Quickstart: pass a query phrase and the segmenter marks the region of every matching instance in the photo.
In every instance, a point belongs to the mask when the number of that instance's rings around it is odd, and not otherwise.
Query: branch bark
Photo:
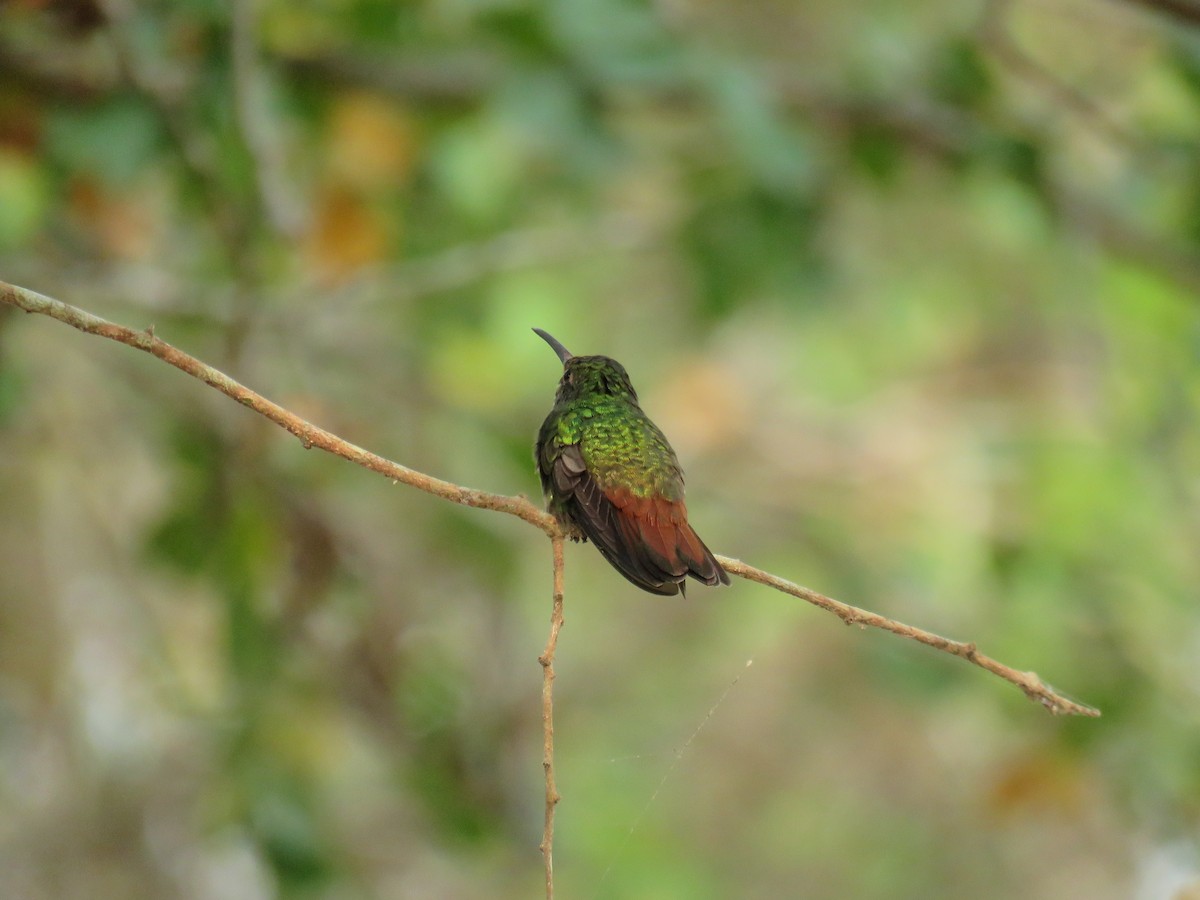
[[[551,540],[553,559],[553,602],[549,638],[539,661],[543,668],[542,706],[545,807],[543,839],[540,847],[544,860],[547,900],[553,899],[552,845],[555,809],[559,800],[554,773],[553,664],[558,635],[563,623],[563,535],[554,518],[523,497],[502,495],[467,488],[408,468],[351,443],[303,419],[248,388],[228,376],[156,337],[153,327],[138,330],[115,324],[78,308],[30,290],[0,281],[0,303],[53,318],[84,332],[113,340],[150,354],[200,380],[275,423],[299,439],[304,449],[318,448],[391,479],[393,483],[403,483],[451,502],[513,515],[541,530]],[[737,560],[718,556],[726,571],[806,601],[838,616],[844,623],[883,629],[964,659],[1019,687],[1027,696],[1055,714],[1099,716],[1098,710],[1071,700],[1047,685],[1034,672],[1021,672],[979,653],[974,642],[959,642],[838,601]]]
[[[270,420],[298,438],[305,449],[317,448],[348,460],[399,483],[403,483],[458,504],[501,512],[516,516],[537,527],[551,538],[561,533],[552,517],[521,496],[506,496],[468,488],[416,471],[357,446],[294,414],[246,387],[227,375],[187,354],[155,336],[153,326],[141,331],[113,323],[62,302],[27,289],[0,282],[0,301],[24,310],[49,316],[87,333],[105,337],[146,352],[189,374]]]
[[[554,818],[556,806],[561,798],[557,791],[554,769],[554,738],[552,693],[555,676],[553,665],[559,631],[563,623],[564,571],[563,550],[564,538],[556,534],[552,539],[553,571],[553,600],[550,632],[545,649],[539,661],[543,668],[542,714],[543,726],[543,765],[545,777],[545,805],[543,838],[540,848],[544,858],[545,881],[547,900],[553,900],[553,862],[552,853]]]
[[[1045,684],[1035,672],[1016,670],[978,652],[975,642],[959,642],[878,614],[841,602],[748,565],[739,560],[718,556],[718,560],[728,572],[802,599],[839,617],[845,624],[879,628],[919,642],[968,661],[1019,687],[1029,699],[1040,703],[1053,714],[1100,717],[1099,710],[1072,700]]]

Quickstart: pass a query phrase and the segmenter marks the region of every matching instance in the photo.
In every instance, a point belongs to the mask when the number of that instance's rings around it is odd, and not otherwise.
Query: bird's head
[[[623,366],[615,360],[605,356],[574,356],[556,339],[542,329],[532,329],[555,350],[563,364],[564,370],[556,396],[559,401],[594,395],[622,396],[637,403],[637,395]]]

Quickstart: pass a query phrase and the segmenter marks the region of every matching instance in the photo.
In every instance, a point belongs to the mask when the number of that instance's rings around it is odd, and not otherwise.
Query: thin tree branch
[[[222,373],[154,336],[153,326],[141,331],[118,325],[58,300],[0,281],[0,302],[34,313],[46,315],[89,334],[101,336],[147,352],[211,386],[278,425],[299,439],[306,449],[316,447],[392,479],[458,504],[506,513],[534,525],[551,539],[553,556],[553,602],[550,635],[539,661],[543,667],[543,766],[545,773],[545,820],[541,849],[544,859],[547,900],[553,899],[552,841],[555,809],[560,798],[555,785],[553,754],[553,663],[558,635],[563,623],[563,535],[554,518],[520,496],[506,496],[470,489],[415,471],[357,446],[293,414]],[[1035,673],[1017,671],[978,652],[973,642],[961,643],[841,602],[731,558],[717,557],[728,572],[799,598],[837,615],[847,624],[876,627],[907,637],[952,655],[959,656],[1021,688],[1026,695],[1056,714],[1098,716],[1100,711],[1071,700],[1047,686]]]
[[[547,900],[553,900],[553,833],[555,809],[561,798],[556,788],[554,768],[553,684],[555,677],[553,665],[559,631],[563,623],[563,599],[564,595],[563,574],[563,538],[560,534],[551,537],[553,554],[553,600],[550,632],[545,649],[539,661],[543,667],[542,713],[543,729],[543,765],[545,776],[545,806],[543,839],[540,847],[544,860],[546,894]]]
[[[195,377],[270,420],[297,437],[306,449],[315,447],[348,460],[399,483],[403,483],[458,504],[510,514],[529,522],[551,537],[561,534],[555,520],[524,497],[502,495],[466,488],[408,468],[357,446],[299,417],[253,391],[221,372],[203,363],[156,337],[153,327],[140,331],[112,323],[72,306],[21,287],[0,282],[0,302],[11,304],[28,312],[44,314],[88,333],[108,338],[146,352]]]
[[[802,599],[838,616],[846,624],[879,628],[917,641],[968,661],[1021,688],[1028,698],[1040,703],[1053,714],[1098,717],[1101,711],[1067,698],[1043,682],[1034,671],[1021,672],[979,653],[974,642],[958,642],[933,633],[836,600],[753,567],[739,560],[717,556],[718,561],[728,572]]]

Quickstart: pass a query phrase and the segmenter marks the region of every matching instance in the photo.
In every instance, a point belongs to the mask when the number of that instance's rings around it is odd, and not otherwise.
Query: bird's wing
[[[686,506],[682,498],[674,501],[658,497],[640,498],[626,488],[608,489],[604,494],[619,512],[619,519],[628,544],[639,549],[645,561],[665,575],[669,574],[680,580],[685,574],[709,585],[729,582],[728,576],[688,522]]]
[[[555,490],[563,497],[569,497],[574,520],[611,564],[634,584],[650,592],[666,595],[679,593],[684,576],[690,575],[708,584],[728,583],[728,576],[687,522],[686,508],[682,499],[675,501],[662,497],[639,498],[627,489],[618,487],[603,488],[590,471],[579,446],[571,445],[562,448],[554,464],[552,475]]]

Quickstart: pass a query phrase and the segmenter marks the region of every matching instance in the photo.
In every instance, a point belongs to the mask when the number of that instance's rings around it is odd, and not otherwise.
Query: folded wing
[[[635,585],[656,594],[673,595],[682,591],[684,578],[690,576],[709,585],[729,582],[728,576],[689,524],[684,500],[673,501],[663,497],[639,497],[625,487],[603,489],[589,471],[579,446],[562,447],[551,474],[556,492],[565,500],[574,521],[616,569]]]

